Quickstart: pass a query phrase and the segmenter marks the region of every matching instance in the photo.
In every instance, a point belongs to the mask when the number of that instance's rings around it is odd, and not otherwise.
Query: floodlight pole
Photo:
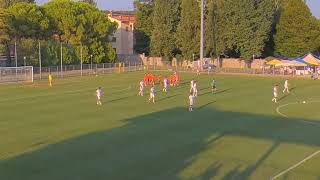
[[[92,74],[93,68],[93,55],[92,54],[90,55],[91,61],[91,68],[90,66],[91,70],[91,74]]]
[[[62,42],[60,42],[60,62],[61,60],[60,65],[60,69],[61,67],[60,72],[61,74],[60,75],[62,78],[63,70],[63,51],[62,53],[63,49],[62,46]]]
[[[81,42],[80,46],[81,45],[80,51],[80,55],[81,67],[81,77],[83,74],[83,57],[82,52],[83,54],[83,47]]]
[[[200,38],[201,36],[200,41],[200,65],[201,70],[203,69],[203,65],[204,51],[204,18],[205,0],[201,0],[201,33]]]
[[[15,48],[14,46],[15,50],[15,59],[16,73],[16,81],[17,79],[17,72],[18,74],[17,69],[18,65],[16,64],[18,63],[17,60],[18,62],[17,55],[17,44],[15,39]]]
[[[23,57],[24,61],[24,66],[25,78],[25,80],[27,76],[26,73],[26,56]]]
[[[42,78],[42,66],[41,51],[41,44],[40,39],[38,43],[39,49],[39,69],[40,81]]]

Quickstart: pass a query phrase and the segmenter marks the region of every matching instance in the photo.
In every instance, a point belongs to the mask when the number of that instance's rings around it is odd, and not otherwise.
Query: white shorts
[[[101,96],[97,96],[97,99],[100,100],[101,98]]]
[[[278,96],[278,94],[276,93],[274,93],[274,97],[277,98]]]
[[[154,98],[155,96],[155,94],[150,94],[150,98]]]

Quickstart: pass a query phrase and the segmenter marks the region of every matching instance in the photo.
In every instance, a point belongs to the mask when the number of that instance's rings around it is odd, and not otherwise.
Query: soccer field
[[[167,94],[163,93],[160,86],[156,86],[157,95],[155,104],[148,103],[147,92],[145,97],[138,97],[138,83],[143,77],[143,73],[112,74],[98,76],[56,79],[53,87],[49,88],[46,81],[37,81],[33,84],[0,84],[0,180],[145,180],[197,179],[201,180],[214,179],[247,179],[258,180],[269,179],[280,174],[279,179],[319,180],[320,176],[320,138],[320,82],[302,79],[289,80],[291,92],[288,96],[282,93],[284,79],[278,78],[241,76],[180,74],[183,81],[179,87],[170,88]],[[199,96],[196,100],[195,112],[188,112],[188,100],[190,81],[193,77],[198,81]],[[95,91],[100,85],[104,89],[103,106],[96,106]],[[272,103],[272,85],[279,83],[280,100],[278,104]],[[214,77],[217,81],[218,93],[211,95],[210,82]]]

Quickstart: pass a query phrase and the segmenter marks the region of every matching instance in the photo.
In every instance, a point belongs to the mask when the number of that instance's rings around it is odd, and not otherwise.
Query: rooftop
[[[108,13],[107,11],[108,17],[110,17],[122,22],[122,23],[126,23],[131,22],[129,23],[134,23],[136,22],[136,18],[134,12],[132,11],[109,11]]]

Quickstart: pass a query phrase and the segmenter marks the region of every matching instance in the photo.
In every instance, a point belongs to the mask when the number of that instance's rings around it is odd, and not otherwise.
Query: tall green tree
[[[12,5],[6,10],[10,13],[12,17],[9,23],[10,29],[9,33],[11,41],[16,41],[18,46],[17,45],[18,51],[17,49],[18,55],[18,62],[20,65],[24,64],[24,58],[25,56],[28,65],[36,65],[38,61],[38,55],[37,51],[38,45],[38,40],[43,39],[48,39],[50,35],[49,30],[50,24],[49,20],[45,14],[43,8],[39,7],[35,3],[19,2],[21,3],[16,3]]]
[[[154,6],[153,3],[146,3],[137,1],[135,2],[136,12],[136,18],[135,35],[136,43],[135,41],[135,46],[134,48],[137,53],[144,53],[147,55],[151,54],[150,53],[150,39],[153,29],[153,10]]]
[[[12,19],[10,23],[10,25],[11,29],[10,34],[12,37],[12,39],[17,38],[17,39],[22,38],[31,38],[40,39],[45,38],[50,35],[48,33],[50,25],[50,24],[49,20],[45,14],[43,8],[39,7],[35,3],[31,3],[21,2],[22,3],[17,3],[13,5],[8,8],[8,12],[12,15]]]
[[[9,33],[10,29],[10,25],[11,17],[9,13],[8,13],[6,9],[0,8],[0,54],[6,56],[9,61],[8,60],[8,64],[9,66],[11,62],[10,49],[9,45],[10,37]]]
[[[36,1],[32,0],[0,0],[0,8],[8,8],[10,6],[15,4],[16,3],[22,2],[33,3]]]
[[[165,57],[170,58],[175,55],[177,49],[176,45],[175,34],[180,17],[180,0],[156,0],[154,1],[153,24],[153,29],[151,39],[151,51],[153,55]]]
[[[176,36],[176,40],[178,48],[180,49],[184,58],[191,59],[193,56],[193,54],[199,54],[200,44],[200,39],[201,17],[201,13],[199,3],[198,1],[190,0],[182,0],[181,7],[181,18],[177,29]]]
[[[81,0],[79,1],[84,2],[92,5],[96,5],[96,0]]]
[[[99,10],[95,7],[87,3],[81,2],[75,2],[68,0],[55,0],[45,4],[44,7],[48,15],[52,20],[55,27],[55,34],[58,35],[60,41],[68,44],[72,44],[77,47],[75,53],[76,51],[78,61],[80,58],[80,52],[79,48],[81,45],[83,49],[84,61],[89,61],[91,55],[93,55],[93,61],[97,63],[102,62],[109,62],[115,60],[115,56],[110,44],[108,41],[108,36],[116,30],[116,24],[109,21],[106,17],[105,13]]]
[[[207,19],[206,23],[207,25],[207,33],[214,33],[209,36],[208,35],[210,44],[206,44],[208,52],[216,51],[215,54],[219,55],[236,57],[240,57],[250,62],[252,55],[260,56],[264,50],[265,44],[268,41],[272,23],[273,22],[274,8],[273,2],[269,0],[258,0],[254,1],[250,0],[217,0],[210,3],[208,7]]]
[[[7,13],[5,9],[0,8],[0,43],[4,43],[4,42],[9,40],[9,27],[10,29],[9,25],[10,19],[9,19],[10,17],[8,13]]]
[[[320,43],[319,39],[320,33],[320,28],[318,20],[314,17],[312,15],[309,8],[303,1],[299,0],[290,0],[282,7],[279,22],[276,27],[275,42],[275,50],[276,55],[286,56],[291,57],[301,56],[309,52],[312,52],[316,50],[320,47]]]
[[[239,42],[239,48],[242,59],[243,58],[246,60],[250,60],[253,55],[257,56],[261,56],[263,52],[265,45],[268,40],[270,31],[271,33],[272,23],[274,14],[273,3],[269,0],[259,0],[255,1],[249,0],[243,0],[243,4],[238,8],[242,9],[240,17],[244,19],[249,19],[246,21],[242,21],[241,25],[238,32]]]
[[[205,52],[206,56],[215,57],[217,56],[217,52],[216,45],[217,47],[216,40],[216,13],[216,4],[214,0],[208,0],[207,3],[206,7],[207,7],[205,23]]]

